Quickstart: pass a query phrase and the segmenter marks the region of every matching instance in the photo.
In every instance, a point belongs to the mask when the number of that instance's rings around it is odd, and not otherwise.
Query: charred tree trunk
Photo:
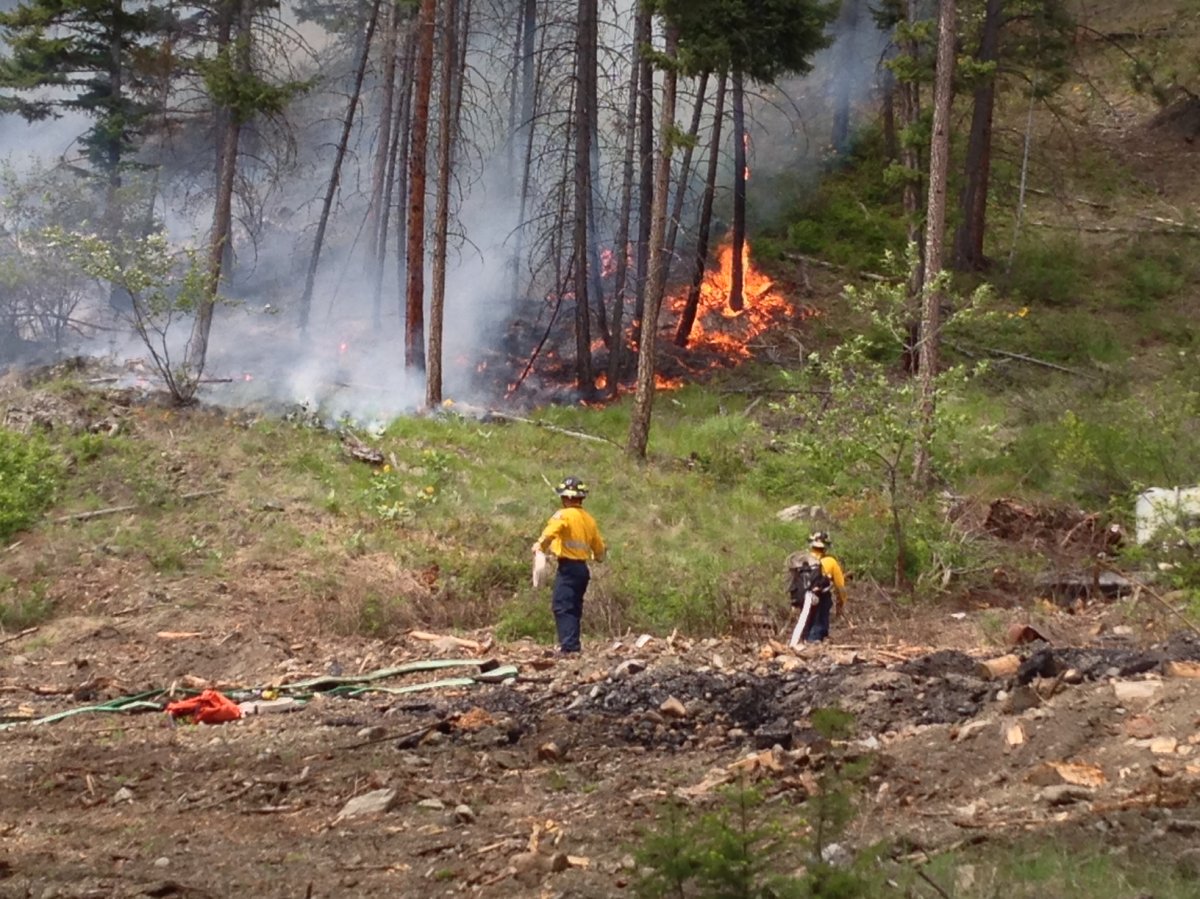
[[[416,63],[409,159],[405,310],[405,365],[408,370],[425,371],[424,274],[428,123],[433,75],[436,0],[421,0],[418,22],[418,50]]]
[[[365,225],[368,237],[367,255],[373,266],[378,266],[381,246],[386,246],[387,211],[383,203],[386,191],[385,180],[388,176],[390,154],[393,148],[393,115],[395,102],[400,8],[398,4],[391,3],[386,20],[386,31],[382,53],[383,58],[377,143],[372,168],[371,193]],[[373,295],[372,318],[375,329],[380,329],[382,322],[382,290],[376,289]]]
[[[955,62],[954,50],[956,23],[956,0],[940,0],[938,42],[930,162],[928,209],[926,221],[925,267],[919,352],[919,382],[920,390],[918,434],[914,454],[914,480],[919,488],[928,488],[931,478],[930,454],[933,435],[936,380],[939,354],[942,256],[945,232],[946,194],[949,163],[950,123]]]
[[[389,231],[394,207],[399,237],[397,244],[397,257],[399,272],[398,284],[403,282],[404,215],[399,212],[405,207],[407,177],[407,139],[409,132],[407,125],[411,101],[416,31],[409,32],[406,38],[399,88],[395,93],[386,172],[374,266],[374,305],[382,307],[383,277],[386,263]],[[403,306],[401,302],[400,312],[402,321]]]
[[[691,173],[691,168],[696,141],[704,110],[709,73],[705,72],[700,75],[694,109],[678,177],[678,182],[668,226],[665,250],[667,268],[666,281],[670,283],[670,266],[674,264],[676,243]]]
[[[693,269],[689,292],[675,336],[675,344],[683,348],[687,345],[696,317],[707,263],[712,213],[719,165],[722,126],[728,77],[723,73],[719,79],[715,103],[714,117],[707,170],[698,227]]]
[[[633,328],[633,344],[640,347],[645,308],[651,229],[651,211],[654,171],[654,122],[653,65],[648,55],[643,53],[640,58],[638,131],[640,171],[636,208],[638,226],[637,237],[635,280],[635,306]],[[647,19],[644,30],[640,21],[635,28],[646,35],[646,44],[650,42],[650,4],[639,2],[638,15]]]
[[[965,179],[960,198],[960,221],[955,240],[955,268],[961,271],[983,270],[988,263],[983,254],[991,159],[992,134],[996,87],[995,75],[992,71],[974,91],[972,119],[965,162]],[[982,64],[994,64],[998,57],[1004,0],[987,0],[979,47],[976,58]]]
[[[515,227],[514,247],[511,262],[513,281],[512,294],[514,298],[521,296],[520,269],[523,252],[526,214],[529,195],[535,127],[534,119],[536,94],[535,36],[537,27],[536,0],[524,0],[521,16],[521,43],[522,47],[521,68],[521,111],[517,134],[523,156],[517,221]]]
[[[575,306],[576,366],[576,387],[584,397],[590,397],[594,390],[594,379],[592,375],[589,303],[589,244],[588,211],[591,193],[590,172],[591,133],[590,126],[592,120],[589,97],[589,86],[592,82],[589,71],[593,64],[594,52],[590,38],[595,32],[594,23],[598,13],[596,0],[579,0],[577,8],[575,58],[574,110],[573,237],[573,259]]]
[[[299,324],[301,332],[306,332],[308,327],[313,289],[330,213],[340,182],[341,167],[346,154],[370,54],[370,47],[378,20],[380,0],[374,0],[368,20],[351,96],[344,119],[341,135],[336,148],[332,169],[324,198],[306,274],[305,282],[300,303],[300,317]]]
[[[242,124],[248,110],[227,107],[224,117],[224,130],[219,143],[216,196],[208,249],[204,295],[199,303],[185,354],[185,364],[190,380],[198,381],[205,366],[214,310],[221,278],[225,245],[232,226],[232,204],[237,165],[237,154]],[[252,0],[230,0],[230,8],[237,10],[236,33],[231,33],[224,51],[229,52],[232,46],[234,76],[248,77],[251,70],[251,32],[254,10]]]
[[[625,346],[624,319],[628,272],[630,230],[636,138],[635,120],[637,115],[641,61],[644,46],[649,42],[650,16],[639,13],[636,19],[625,122],[625,142],[622,172],[620,208],[615,246],[614,295],[611,328],[612,335],[607,376],[608,394],[615,395],[621,375]]]
[[[465,49],[470,0],[465,0],[463,23],[459,21],[459,0],[444,0],[441,84],[439,99],[438,177],[436,191],[432,277],[433,281],[430,311],[428,370],[426,385],[426,405],[431,408],[438,406],[443,400],[443,334],[448,243],[450,184],[457,133],[465,59],[460,53],[460,26],[462,30],[461,44]]]
[[[627,453],[634,458],[645,458],[648,442],[655,387],[656,349],[658,316],[665,288],[666,258],[664,253],[670,176],[671,133],[675,126],[674,119],[676,98],[677,70],[674,64],[679,37],[676,29],[667,23],[665,54],[668,58],[663,78],[660,138],[655,160],[649,277],[638,362],[636,397],[631,419]]]
[[[735,166],[733,200],[731,282],[728,304],[731,311],[740,312],[744,307],[744,277],[743,250],[745,246],[747,158],[743,75],[736,71],[732,76],[734,145],[735,149]]]

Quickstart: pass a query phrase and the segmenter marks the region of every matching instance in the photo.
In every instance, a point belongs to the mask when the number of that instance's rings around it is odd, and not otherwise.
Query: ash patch
[[[943,650],[905,662],[897,670],[910,675],[928,678],[952,674],[962,676],[974,676],[978,665],[977,660],[961,652],[950,650]]]

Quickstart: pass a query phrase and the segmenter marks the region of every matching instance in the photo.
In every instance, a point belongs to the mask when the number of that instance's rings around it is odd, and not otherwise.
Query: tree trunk
[[[377,143],[372,169],[371,191],[365,226],[368,238],[367,256],[377,271],[381,270],[381,247],[386,246],[387,212],[385,206],[386,182],[393,145],[393,113],[398,51],[400,8],[398,4],[391,3],[386,22],[386,31],[382,53],[383,63]],[[382,325],[382,291],[377,288],[373,293],[372,316],[373,324],[377,331]]]
[[[640,55],[639,111],[638,125],[639,137],[640,175],[636,207],[638,225],[635,278],[635,295],[633,331],[633,345],[638,348],[641,342],[641,330],[644,318],[649,259],[649,246],[651,234],[651,211],[654,171],[654,108],[653,87],[654,77],[652,60],[645,54]],[[651,13],[648,2],[639,2],[639,16],[647,17],[646,44],[650,41],[651,31],[649,20]]]
[[[896,112],[896,78],[890,68],[885,65],[881,73],[881,115],[885,158],[890,162],[899,160],[899,146],[897,133]]]
[[[700,75],[693,114],[680,167],[677,186],[668,227],[665,251],[668,266],[666,280],[670,283],[670,269],[675,259],[675,248],[689,182],[694,151],[704,109],[709,73],[705,72]]]
[[[934,428],[935,394],[940,338],[941,272],[946,210],[946,192],[949,162],[950,126],[955,61],[954,50],[956,23],[956,0],[940,0],[938,41],[931,146],[928,203],[926,220],[925,271],[919,351],[919,369],[920,389],[918,439],[915,447],[914,480],[919,489],[928,489],[932,476],[930,456]]]
[[[459,21],[458,0],[444,0],[441,81],[439,104],[438,168],[434,222],[434,242],[428,352],[428,373],[426,383],[426,406],[433,409],[442,403],[443,396],[443,333],[448,242],[450,185],[454,146],[457,136],[458,103],[461,97],[462,72],[459,68]],[[464,29],[463,42],[467,38]]]
[[[108,135],[105,155],[106,179],[104,214],[105,237],[112,242],[120,237],[123,215],[120,206],[121,168],[121,145],[119,135]],[[123,5],[119,0],[114,5],[110,22],[109,45],[110,56],[109,69],[110,109],[115,110],[120,106],[123,95],[122,70],[123,47],[120,21],[123,11]],[[114,310],[127,311],[131,305],[131,297],[127,291],[113,284],[109,291],[109,307]]]
[[[405,332],[405,367],[413,371],[425,371],[424,287],[426,187],[427,170],[428,120],[432,82],[436,0],[421,0],[418,23],[418,43],[409,156],[408,212],[407,225]]]
[[[719,165],[722,126],[728,77],[723,73],[719,80],[715,103],[713,127],[710,145],[708,165],[699,220],[691,283],[688,295],[675,336],[675,344],[683,348],[687,345],[696,317],[707,263],[712,213]]]
[[[632,193],[637,130],[636,125],[642,50],[649,40],[650,18],[648,12],[639,11],[636,19],[625,122],[625,143],[622,169],[621,194],[618,229],[613,250],[615,254],[614,289],[609,363],[607,373],[607,385],[609,396],[615,395],[621,375],[623,357],[625,353],[624,316],[627,287]]]
[[[591,190],[590,178],[591,124],[592,118],[589,106],[588,87],[591,79],[588,73],[594,57],[590,37],[594,33],[593,22],[597,15],[597,0],[579,0],[577,10],[575,58],[574,151],[573,253],[576,354],[576,387],[585,398],[594,393],[594,379],[592,375],[589,305],[589,267],[588,212]]]
[[[854,70],[856,59],[858,21],[860,12],[860,0],[843,0],[835,30],[838,35],[838,59],[837,66],[844,75],[835,79],[834,115],[831,139],[834,150],[840,155],[847,154],[850,144],[850,113],[852,81],[848,74]]]
[[[677,71],[674,65],[679,36],[677,30],[667,23],[665,51],[668,61],[663,78],[660,138],[655,160],[649,276],[638,361],[636,397],[631,419],[627,454],[640,460],[646,456],[655,386],[656,350],[658,315],[665,287],[666,261],[664,252],[669,188],[670,184],[671,146],[670,135],[675,126],[674,120],[676,99]]]
[[[403,284],[404,234],[405,216],[399,212],[405,207],[407,181],[408,123],[415,63],[415,43],[416,33],[415,29],[408,32],[405,39],[405,48],[398,91],[395,92],[387,164],[378,230],[374,268],[374,306],[382,307],[383,279],[388,250],[388,239],[393,210],[396,209],[398,282]],[[400,317],[402,321],[403,306],[401,302]]]
[[[522,149],[523,156],[517,221],[514,228],[513,252],[511,262],[513,279],[512,294],[515,299],[521,295],[521,265],[524,244],[525,222],[530,186],[535,125],[534,121],[536,94],[535,40],[537,25],[537,14],[536,0],[524,0],[521,16],[522,67],[521,78],[521,116],[518,125],[518,144]]]
[[[204,295],[199,303],[185,354],[187,377],[193,390],[204,369],[214,310],[221,277],[225,246],[232,222],[232,202],[236,176],[238,143],[245,110],[225,109],[224,114],[224,130],[219,145],[216,195],[208,249]],[[253,0],[228,0],[237,11],[236,34],[230,34],[225,50],[233,43],[233,67],[235,76],[248,76],[251,68],[251,29],[254,11]]]
[[[732,311],[739,312],[744,308],[744,279],[743,250],[745,242],[745,232],[747,162],[743,75],[736,71],[732,76],[733,90],[733,118],[735,157],[735,166],[733,200],[731,283],[728,305]]]
[[[310,256],[301,300],[299,325],[301,332],[306,332],[308,327],[313,289],[330,213],[340,182],[340,170],[346,154],[370,54],[370,47],[378,20],[380,0],[374,0],[368,21],[351,96],[344,119],[340,139],[337,145],[332,168],[315,234],[313,248]]]
[[[902,195],[902,204],[906,221],[908,243],[921,249],[921,233],[920,194],[922,175],[920,151],[916,143],[911,137],[913,129],[918,125],[921,116],[920,93],[920,83],[914,74],[901,83],[901,127],[905,137],[901,141],[901,162],[906,175]],[[923,266],[918,264],[910,274],[909,295],[913,298],[919,297],[923,280]],[[911,34],[918,21],[918,0],[908,0],[906,11],[908,29]],[[920,46],[916,39],[909,37],[903,41],[904,51],[915,61],[920,53]],[[917,68],[914,61],[913,70]]]
[[[965,162],[965,179],[960,198],[960,220],[955,239],[955,266],[959,271],[983,270],[987,263],[983,252],[986,224],[986,215],[990,174],[993,117],[996,91],[996,76],[994,71],[974,90],[972,119]],[[981,63],[995,63],[998,58],[1004,0],[987,0],[979,47],[976,58]]]

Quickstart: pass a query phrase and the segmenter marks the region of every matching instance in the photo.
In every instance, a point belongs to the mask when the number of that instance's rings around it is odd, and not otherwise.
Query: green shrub
[[[864,853],[852,864],[838,867],[828,862],[825,851],[841,836],[856,814],[856,801],[871,762],[869,758],[852,760],[835,744],[816,777],[820,786],[802,806],[782,808],[780,803],[768,805],[758,791],[744,787],[728,787],[718,795],[717,807],[702,815],[677,803],[669,803],[660,813],[654,829],[644,834],[634,856],[640,867],[635,893],[644,899],[687,899],[865,899],[879,894],[884,882],[871,853]],[[854,730],[852,716],[837,709],[815,709],[811,717],[812,727],[829,740],[846,740]]]
[[[61,474],[61,466],[46,441],[37,436],[27,436],[0,427],[0,541],[6,540],[18,531],[33,523],[54,497]]]
[[[22,590],[12,583],[8,584],[0,594],[0,630],[12,630],[17,631],[40,624],[52,615],[54,608],[53,601],[47,597],[45,584],[37,582]]]
[[[501,640],[511,640],[529,638],[546,643],[553,641],[556,635],[554,620],[550,607],[550,596],[547,590],[534,595],[516,597],[505,605],[501,611],[496,627],[497,638]],[[588,612],[588,604],[585,600],[585,610],[584,636],[586,640],[589,627]]]
[[[1031,305],[1064,306],[1078,303],[1091,288],[1088,280],[1090,274],[1082,244],[1076,237],[1038,235],[1034,237],[1027,237],[1018,248],[1013,265],[1004,285],[1008,291]]]

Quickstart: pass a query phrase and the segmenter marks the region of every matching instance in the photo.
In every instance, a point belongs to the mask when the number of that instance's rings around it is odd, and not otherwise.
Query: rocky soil
[[[966,644],[972,616],[943,614],[942,640],[918,642],[873,628],[869,609],[837,634],[841,643],[796,655],[776,642],[637,637],[589,647],[580,658],[557,660],[531,644],[496,645],[486,633],[458,639],[418,633],[396,642],[321,639],[232,619],[224,631],[176,616],[169,631],[152,614],[58,620],[0,646],[0,747],[0,897],[445,895],[606,897],[626,893],[635,875],[631,853],[669,796],[706,808],[726,783],[754,784],[803,826],[804,807],[833,753],[872,760],[861,808],[845,839],[848,850],[882,840],[912,857],[965,843],[1073,829],[1187,864],[1200,819],[1195,797],[1200,781],[1200,637],[1185,631],[1152,643],[1104,620],[1111,610],[1098,606],[1065,619],[1074,641],[1017,645],[1008,675],[992,676],[979,665],[1005,649]],[[171,696],[154,692],[141,710],[88,712],[38,724],[46,716],[151,691],[194,692],[209,685],[247,704],[244,719],[221,725],[191,724],[158,711]],[[831,705],[854,715],[854,738],[833,747],[812,728],[813,711]],[[363,681],[362,676],[412,663],[420,668]],[[460,663],[437,668],[423,664],[436,658]]]

